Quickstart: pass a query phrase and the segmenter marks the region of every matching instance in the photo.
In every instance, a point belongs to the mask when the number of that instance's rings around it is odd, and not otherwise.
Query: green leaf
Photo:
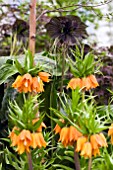
[[[25,72],[22,66],[18,60],[16,58],[15,61],[15,65],[18,71],[22,76]]]
[[[54,164],[53,167],[57,168],[57,170],[73,170],[73,169],[61,164]],[[58,168],[59,168],[60,169],[58,169]]]
[[[0,84],[4,83],[7,79],[18,72],[19,71],[15,68],[16,67],[11,64],[6,63],[5,65],[4,63],[4,65],[0,67]]]

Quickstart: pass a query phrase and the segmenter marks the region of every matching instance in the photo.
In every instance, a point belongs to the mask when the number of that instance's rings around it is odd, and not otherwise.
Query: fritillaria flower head
[[[81,20],[78,16],[70,15],[66,15],[68,16],[53,17],[45,26],[49,35],[54,39],[58,39],[58,42],[61,44],[73,45],[77,43],[77,40],[80,40],[86,37],[87,36],[86,27],[87,27]]]

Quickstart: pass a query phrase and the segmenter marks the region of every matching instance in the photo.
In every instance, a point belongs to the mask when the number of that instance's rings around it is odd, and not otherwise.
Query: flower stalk
[[[31,153],[26,152],[28,160],[28,162],[29,170],[33,170],[32,160]]]
[[[91,170],[92,162],[92,158],[93,157],[89,158],[88,166],[88,170]]]
[[[78,154],[74,149],[74,160],[75,168],[76,170],[80,170],[81,168],[80,169],[80,164]]]

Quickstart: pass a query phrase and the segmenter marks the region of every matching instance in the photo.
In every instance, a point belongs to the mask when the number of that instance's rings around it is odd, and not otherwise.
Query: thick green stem
[[[29,152],[25,153],[27,154],[28,162],[29,170],[33,170],[32,160],[31,153],[27,153]]]
[[[75,168],[76,170],[80,170],[81,169],[80,166],[79,157],[77,152],[75,150],[74,152],[74,158]]]
[[[60,94],[62,94],[63,88],[64,75],[65,69],[65,62],[66,50],[64,46],[62,61],[62,74],[61,81],[60,90]]]
[[[91,170],[92,162],[92,156],[89,160],[88,165],[88,170]]]

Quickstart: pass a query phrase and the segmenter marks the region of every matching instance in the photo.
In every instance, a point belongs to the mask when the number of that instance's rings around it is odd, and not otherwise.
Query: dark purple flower
[[[73,45],[77,43],[77,40],[80,40],[86,37],[87,34],[86,29],[87,26],[84,24],[78,16],[68,15],[67,16],[53,17],[50,21],[50,22],[45,25],[46,28],[49,35],[54,39],[58,38],[59,42],[62,44],[64,43],[69,45]]]

